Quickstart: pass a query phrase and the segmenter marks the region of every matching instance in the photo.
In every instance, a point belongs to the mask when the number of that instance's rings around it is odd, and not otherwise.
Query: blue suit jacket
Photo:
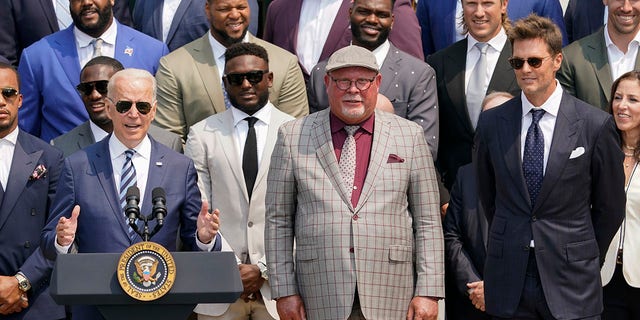
[[[430,0],[420,0],[417,5],[416,12],[422,31],[422,40],[424,55],[425,57],[437,51],[445,48],[455,42],[455,31],[454,27],[455,19],[456,1]],[[558,25],[563,35],[563,45],[568,44],[562,13],[562,8],[558,0],[510,0],[508,4],[507,11],[509,18],[513,21],[517,20],[526,16],[533,12],[549,18]]]
[[[46,37],[24,50],[18,70],[21,78],[21,91],[24,97],[22,106],[19,111],[19,122],[20,128],[46,141],[50,140],[72,129],[88,120],[88,115],[81,99],[75,88],[79,82],[81,68],[78,57],[73,32],[73,26]],[[155,75],[160,58],[168,52],[167,46],[157,40],[116,22],[118,30],[115,49],[115,59],[119,60],[126,68],[134,68],[145,69]]]
[[[40,233],[48,218],[49,209],[54,197],[63,159],[61,151],[54,148],[39,139],[19,130],[19,132],[3,200],[0,206],[0,275],[11,276],[21,270],[30,281],[33,288],[28,292],[29,308],[17,314],[2,317],[2,319],[57,319],[64,318],[64,308],[53,301],[48,292],[49,278],[54,263],[45,259],[39,247],[40,241]],[[38,165],[42,165],[47,169],[47,173],[40,179],[32,180],[30,176]]]
[[[564,19],[569,43],[587,36],[599,30],[604,25],[604,10],[605,6],[601,0],[570,0],[564,15]]]
[[[17,66],[22,50],[44,37],[55,32],[59,31],[55,10],[51,0],[6,0],[2,2],[2,10],[0,10],[0,55],[5,56],[13,64]],[[113,13],[120,23],[127,25],[131,25],[131,19],[128,5],[128,1],[118,0],[113,7]]]

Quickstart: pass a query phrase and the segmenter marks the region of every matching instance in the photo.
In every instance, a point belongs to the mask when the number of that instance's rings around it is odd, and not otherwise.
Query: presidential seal
[[[118,280],[122,288],[128,295],[137,300],[144,301],[150,301],[155,300],[163,296],[170,290],[174,283],[176,272],[176,267],[172,256],[164,247],[157,243],[147,241],[134,244],[125,250],[118,261],[117,270],[117,274]]]

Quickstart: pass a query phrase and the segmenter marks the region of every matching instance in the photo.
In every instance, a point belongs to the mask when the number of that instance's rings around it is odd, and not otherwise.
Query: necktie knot
[[[537,125],[540,120],[544,114],[545,112],[544,110],[540,109],[534,110],[536,109],[532,109],[531,111],[532,115],[532,123],[536,125]]]
[[[248,126],[249,128],[254,127],[255,124],[258,120],[258,118],[254,117],[247,117],[242,120],[244,120],[248,122]]]
[[[477,42],[475,45],[478,49],[480,51],[481,55],[485,55],[487,52],[489,46],[488,45],[486,42]]]
[[[354,136],[355,132],[361,127],[359,126],[352,126],[348,125],[344,127],[345,131],[347,132],[348,136]]]
[[[92,42],[94,49],[93,58],[97,57],[102,55],[102,49],[103,41],[101,38],[97,38],[92,41]]]
[[[129,150],[125,150],[124,154],[125,154],[126,159],[128,162],[131,158],[132,160],[133,155],[135,154],[135,150],[131,149],[127,149]]]

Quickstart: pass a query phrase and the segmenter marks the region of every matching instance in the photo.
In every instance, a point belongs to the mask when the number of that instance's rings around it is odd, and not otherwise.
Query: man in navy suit
[[[222,240],[218,234],[219,210],[209,213],[207,203],[201,201],[201,195],[197,186],[197,174],[192,160],[164,146],[148,136],[147,131],[156,111],[155,88],[155,78],[146,71],[138,69],[125,69],[115,74],[109,81],[107,111],[113,123],[113,133],[106,138],[66,158],[58,186],[58,193],[51,208],[51,217],[42,233],[44,255],[52,260],[59,254],[66,254],[74,243],[79,253],[98,252],[122,252],[132,244],[142,241],[139,235],[130,231],[121,201],[126,186],[130,185],[121,181],[124,176],[140,189],[140,210],[144,215],[152,211],[151,189],[162,186],[166,193],[167,214],[162,228],[151,240],[175,252],[178,234],[185,250],[221,250]],[[74,319],[101,319],[96,308],[84,306],[73,307]],[[153,229],[157,221],[153,220],[149,227]]]
[[[0,155],[0,221],[0,314],[2,319],[60,319],[65,317],[64,307],[56,305],[49,294],[49,278],[54,263],[45,259],[39,247],[40,241],[40,232],[47,220],[62,166],[62,153],[39,139],[19,129],[17,117],[22,100],[17,72],[12,66],[0,62]]]
[[[564,16],[566,30],[569,43],[578,40],[595,32],[603,26],[604,22],[607,18],[605,15],[605,6],[602,0],[569,0]]]
[[[12,64],[17,66],[22,51],[29,46],[47,35],[57,32],[62,28],[58,22],[55,9],[51,0],[6,0],[2,2],[2,10],[0,10],[0,55],[5,56]],[[128,1],[122,0],[116,0],[113,6],[113,12],[118,21],[125,25],[132,26],[129,9]]]
[[[513,49],[510,61],[523,94],[500,106],[481,113],[476,132],[474,162],[477,168],[479,197],[489,224],[487,255],[484,270],[484,282],[486,311],[496,319],[598,319],[603,309],[600,270],[608,245],[622,222],[625,212],[624,174],[622,165],[623,157],[614,121],[610,115],[579,100],[565,92],[554,77],[563,60],[561,31],[548,19],[532,15],[517,22],[508,33]]]
[[[463,31],[459,25],[461,20],[456,16],[462,12],[460,0],[420,0],[417,5],[416,12],[422,31],[422,44],[425,57],[450,45],[462,39],[464,35],[459,34],[457,30]],[[563,44],[567,45],[564,23],[560,1],[556,0],[508,0],[508,17],[512,20],[516,20],[526,16],[531,13],[535,13],[541,16],[549,17],[552,20],[559,26],[563,33]],[[507,0],[503,0],[504,3],[506,7]]]
[[[133,67],[147,70],[152,73],[156,72],[160,57],[168,53],[167,47],[159,41],[121,24],[113,18],[112,6],[114,0],[93,0],[91,1],[71,1],[70,9],[73,22],[72,26],[46,37],[27,48],[23,51],[18,71],[22,80],[24,99],[20,114],[19,125],[21,129],[48,141],[70,130],[89,119],[82,102],[75,89],[79,81],[80,70],[92,57],[103,55],[115,58],[127,68]]]

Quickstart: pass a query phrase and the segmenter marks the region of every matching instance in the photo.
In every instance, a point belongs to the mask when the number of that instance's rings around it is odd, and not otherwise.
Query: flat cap
[[[337,69],[348,67],[363,67],[378,72],[379,68],[374,55],[371,51],[362,47],[353,45],[349,45],[349,46],[339,49],[331,55],[326,66],[326,71],[327,73]]]

